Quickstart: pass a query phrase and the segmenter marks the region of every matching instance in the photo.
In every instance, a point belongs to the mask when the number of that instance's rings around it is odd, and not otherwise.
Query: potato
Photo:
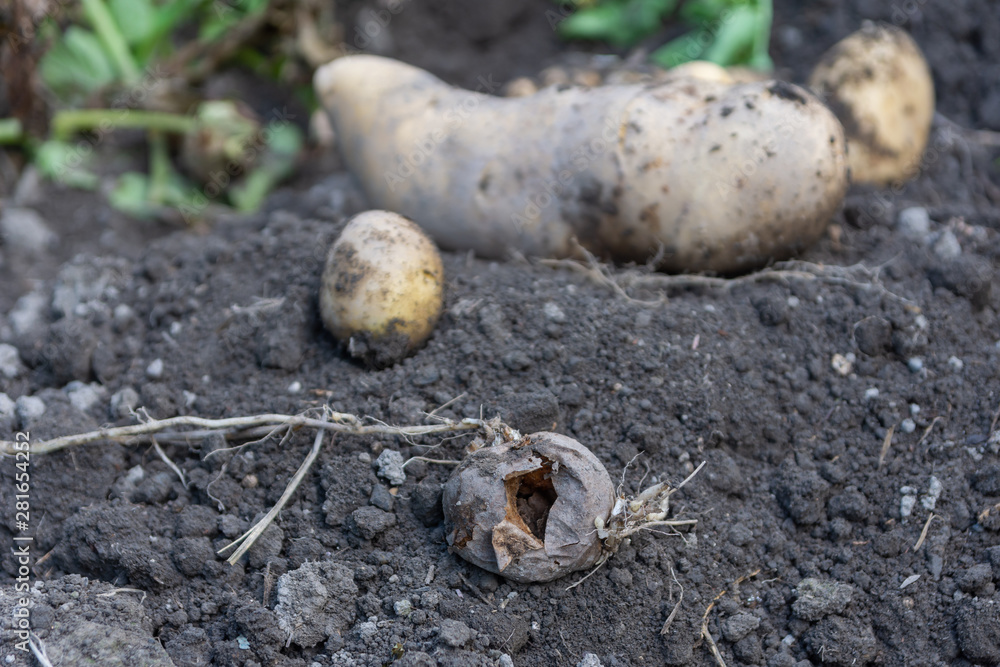
[[[444,273],[440,256],[433,242],[411,221],[395,213],[373,210],[358,214],[350,220],[329,252],[322,277],[319,303],[322,322],[335,338],[348,344],[349,353],[377,367],[391,365],[424,343],[432,332],[442,309]]]
[[[609,517],[616,500],[615,489],[608,472],[592,452],[575,440],[561,434],[543,432],[478,449],[467,457],[444,486],[443,505],[446,523],[446,539],[451,550],[473,564],[517,582],[527,583],[548,581],[596,565],[606,556],[594,520],[603,524]]]
[[[930,70],[918,46],[906,32],[897,27],[869,24],[832,47],[823,57],[810,76],[808,85],[839,117],[847,132],[849,165],[853,182],[881,185],[908,180],[916,173],[927,142],[935,108],[935,94]]]
[[[337,134],[341,153],[373,204],[408,216],[420,224],[443,248],[474,250],[483,257],[499,258],[514,250],[530,256],[559,257],[575,254],[576,242],[602,258],[618,261],[645,261],[657,255],[661,270],[737,272],[794,254],[816,240],[843,199],[848,181],[843,130],[836,117],[810,94],[788,83],[760,82],[737,85],[683,78],[653,86],[635,85],[550,89],[523,98],[499,98],[452,88],[425,71],[384,57],[360,55],[338,59],[317,71],[315,86]]]

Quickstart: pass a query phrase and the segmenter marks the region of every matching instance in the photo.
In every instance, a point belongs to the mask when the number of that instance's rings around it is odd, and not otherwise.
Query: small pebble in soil
[[[473,631],[463,622],[451,619],[446,619],[441,622],[439,633],[439,637],[442,642],[448,646],[455,648],[461,648],[471,641],[473,637]]]
[[[366,639],[372,637],[377,634],[378,630],[376,621],[369,620],[358,625],[358,630],[359,634],[362,639]]]
[[[64,389],[73,407],[81,412],[85,413],[99,403],[105,395],[105,391],[103,387],[97,383],[86,384],[79,381],[71,381]]]
[[[353,533],[367,540],[373,539],[389,528],[396,525],[396,515],[382,510],[373,506],[364,506],[353,511],[350,516],[349,527]]]
[[[901,421],[900,428],[901,432],[906,433],[911,433],[915,431],[916,427],[914,420],[910,418],[907,418]]]
[[[597,655],[588,652],[583,654],[581,661],[577,662],[576,667],[603,667],[602,663]]]
[[[35,396],[21,396],[16,401],[16,413],[20,424],[22,428],[29,426],[33,421],[41,417],[45,412],[47,407],[45,403],[42,399]]]
[[[22,374],[26,369],[20,358],[17,348],[9,344],[0,344],[0,374],[9,379],[15,378]]]
[[[50,305],[48,296],[39,289],[28,293],[18,299],[13,309],[8,315],[8,319],[16,337],[23,337],[33,333],[43,325]]]
[[[930,232],[930,225],[931,221],[928,211],[922,207],[910,207],[900,211],[897,220],[897,226],[901,234],[906,238],[912,241],[920,241],[925,239]]]
[[[873,387],[866,390],[864,396],[866,400],[871,400],[877,398],[879,395],[879,389]]]
[[[375,484],[370,499],[370,504],[387,512],[392,512],[395,499],[386,487],[380,484]]]
[[[959,372],[963,370],[964,364],[962,360],[955,356],[951,356],[948,360],[948,364],[950,369],[954,372]]]
[[[921,504],[923,508],[929,511],[933,511],[940,496],[943,490],[943,483],[935,476],[931,476],[928,487],[928,493],[921,498]]]
[[[854,353],[848,353],[847,355],[843,355],[838,353],[839,354],[834,354],[831,360],[831,366],[840,376],[847,376],[853,371],[853,364],[856,359]]]
[[[915,404],[910,404],[909,409],[911,415],[914,416],[918,415],[921,411],[921,407],[917,404],[913,403]]]
[[[126,386],[112,395],[110,402],[110,411],[112,418],[119,419],[130,417],[132,411],[138,406],[140,399],[138,392],[130,386]]]
[[[935,255],[940,259],[946,261],[951,261],[962,255],[962,249],[960,244],[954,233],[951,230],[947,229],[941,232],[941,233],[933,244],[932,249]]]
[[[162,359],[158,358],[150,363],[146,368],[145,373],[151,379],[159,379],[162,377],[164,369],[164,363]]]
[[[730,642],[736,642],[742,639],[757,629],[760,624],[760,618],[752,613],[741,612],[736,614],[725,620],[721,624],[723,636]]]
[[[891,344],[892,334],[892,324],[884,318],[876,316],[872,316],[863,319],[855,324],[853,332],[855,342],[862,353],[869,356],[878,356],[888,350]]]
[[[566,322],[566,316],[563,310],[556,304],[550,301],[545,303],[543,307],[543,312],[546,318],[550,321],[559,324]]]
[[[403,467],[404,460],[402,455],[398,450],[385,449],[378,457],[375,462],[378,469],[378,476],[393,485],[398,486],[404,483],[406,479],[405,469]]]
[[[839,614],[849,605],[854,595],[854,587],[849,584],[832,580],[825,580],[811,577],[801,580],[795,589],[796,599],[792,606],[793,613],[797,618],[808,621],[815,621],[832,614]]]
[[[11,207],[5,209],[0,215],[0,232],[4,239],[4,244],[9,247],[34,253],[40,253],[50,248],[58,243],[59,237],[49,226],[43,217],[32,209]]]
[[[907,365],[909,369],[912,373],[918,373],[923,370],[924,364],[922,359],[918,357],[914,357],[907,360]]]
[[[397,616],[405,618],[409,616],[413,611],[413,607],[411,601],[405,598],[394,602],[393,608]]]
[[[302,383],[298,381],[294,381],[289,384],[286,391],[290,394],[296,394],[301,393],[302,389]]]
[[[5,393],[0,392],[0,429],[7,431],[13,430],[15,415],[16,417],[16,403]]]

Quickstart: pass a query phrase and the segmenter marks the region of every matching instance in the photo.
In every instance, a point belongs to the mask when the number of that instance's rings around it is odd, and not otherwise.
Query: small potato
[[[320,312],[324,325],[338,340],[347,343],[350,354],[378,367],[390,366],[424,343],[432,332],[442,309],[444,274],[441,259],[436,247],[417,225],[400,215],[386,211],[375,210],[361,213],[350,220],[329,252],[323,273],[320,295]]]
[[[926,146],[935,108],[935,94],[930,70],[918,46],[906,32],[897,27],[869,24],[832,47],[823,57],[812,73],[808,85],[836,114],[844,126],[848,144],[848,159],[853,182],[881,185],[908,180],[913,176]]]

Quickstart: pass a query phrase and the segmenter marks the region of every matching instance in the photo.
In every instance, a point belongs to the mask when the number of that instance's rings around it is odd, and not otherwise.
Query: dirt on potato
[[[523,432],[550,430],[570,435],[592,450],[627,494],[664,478],[678,484],[703,460],[707,466],[671,499],[671,517],[699,520],[683,534],[638,533],[603,567],[572,590],[582,573],[544,584],[515,584],[449,554],[439,498],[453,467],[413,460],[402,483],[374,464],[383,451],[458,461],[470,437],[328,437],[321,455],[277,520],[235,567],[217,553],[273,507],[309,450],[315,434],[303,428],[282,444],[273,439],[236,450],[218,437],[162,446],[184,481],[148,445],[95,444],[30,458],[31,627],[55,664],[206,665],[713,665],[712,644],[727,665],[990,665],[1000,663],[1000,284],[1000,197],[997,148],[939,118],[919,177],[900,189],[853,189],[823,240],[799,258],[822,267],[764,280],[628,288],[628,299],[593,274],[523,261],[491,262],[445,252],[446,310],[427,345],[400,364],[376,372],[350,360],[321,326],[317,298],[324,257],[348,217],[365,204],[342,171],[276,194],[261,215],[228,219],[201,233],[144,227],[144,240],[114,245],[116,222],[98,196],[73,195],[79,210],[63,216],[68,196],[46,184],[35,204],[60,239],[37,259],[3,245],[4,304],[0,352],[0,435],[29,431],[31,441],[135,421],[129,411],[142,405],[152,418],[296,413],[323,405],[394,424],[497,415]],[[801,82],[820,53],[869,18],[901,22],[923,48],[934,73],[939,112],[963,127],[1000,130],[1000,6],[984,1],[777,3],[773,52],[780,69]],[[395,39],[389,51],[468,86],[487,74],[502,82],[564,57],[546,25],[550,3],[539,0],[498,14],[499,37],[462,12],[409,5],[385,28]],[[13,458],[1,462],[0,665],[33,665],[14,632],[19,601]],[[414,43],[431,26],[463,36],[444,40]],[[533,53],[534,63],[510,55],[513,43]],[[460,32],[472,20],[480,37]],[[81,238],[86,254],[69,252]]]

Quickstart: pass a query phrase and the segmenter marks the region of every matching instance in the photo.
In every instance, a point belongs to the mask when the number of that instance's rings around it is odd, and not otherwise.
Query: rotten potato
[[[847,189],[844,128],[828,108],[803,89],[775,81],[739,84],[682,77],[658,84],[547,88],[527,97],[503,98],[453,88],[423,70],[383,57],[359,55],[337,59],[316,72],[315,87],[337,134],[340,151],[373,204],[413,218],[444,248],[475,251],[483,257],[502,258],[512,251],[545,258],[578,255],[580,246],[600,257],[621,262],[657,259],[659,269],[686,272],[709,271],[732,274],[798,253],[821,236]]]
[[[880,185],[906,181],[917,171],[926,146],[935,109],[934,87],[929,67],[920,49],[907,32],[895,26],[868,24],[832,47],[812,72],[808,85],[837,114],[847,133],[849,163],[852,181]]]
[[[322,276],[319,302],[322,321],[334,337],[346,344],[350,354],[376,367],[388,366],[401,359],[424,343],[433,331],[442,308],[444,275],[441,259],[436,246],[417,225],[400,215],[386,211],[365,211],[351,219],[329,251]]]
[[[451,550],[473,564],[517,582],[543,582],[594,566],[602,560],[604,553],[595,520],[602,526],[608,519],[616,501],[615,490],[608,472],[592,452],[573,439],[556,433],[542,432],[478,449],[469,455],[444,486],[443,497],[447,541]]]

